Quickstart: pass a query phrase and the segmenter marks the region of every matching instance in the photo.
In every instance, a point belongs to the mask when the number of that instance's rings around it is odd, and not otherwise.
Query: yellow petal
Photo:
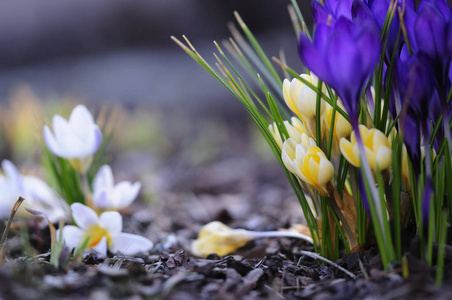
[[[191,246],[191,252],[195,255],[201,257],[205,257],[210,254],[215,253],[220,256],[223,256],[228,254],[243,246],[253,238],[253,237],[244,230],[233,230],[220,222],[217,221],[206,224],[201,230],[197,240],[194,241]]]
[[[360,167],[360,163],[359,158],[357,159],[354,154],[353,152],[353,148],[352,143],[345,139],[346,138],[341,138],[340,143],[340,149],[342,154],[347,160],[350,163],[356,167]]]
[[[325,158],[321,158],[319,166],[319,170],[317,179],[318,183],[322,188],[322,189],[326,191],[326,185],[333,179],[334,175],[334,168],[332,164],[329,160]]]
[[[385,146],[380,146],[376,154],[376,162],[380,170],[384,170],[392,166],[392,150],[389,148]]]

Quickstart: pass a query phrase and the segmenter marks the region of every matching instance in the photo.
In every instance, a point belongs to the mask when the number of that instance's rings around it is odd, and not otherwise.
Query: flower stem
[[[312,238],[306,235],[299,233],[292,232],[288,231],[249,231],[249,234],[255,238],[277,237],[283,237],[301,239],[308,242],[312,244],[313,242]]]

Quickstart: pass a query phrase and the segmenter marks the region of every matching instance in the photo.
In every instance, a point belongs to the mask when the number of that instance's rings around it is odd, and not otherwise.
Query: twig
[[[21,197],[19,197],[19,198],[14,205],[11,211],[11,213],[6,227],[1,238],[0,243],[2,246],[1,250],[2,248],[3,250],[4,243],[6,239],[9,232],[10,227],[13,219],[15,215],[21,204],[25,199]]]
[[[333,266],[342,271],[352,278],[354,279],[357,276],[355,275],[344,268],[333,262],[327,259],[316,253],[302,250],[300,250],[293,253],[298,254],[299,254],[307,256],[312,258],[315,259],[321,260]]]

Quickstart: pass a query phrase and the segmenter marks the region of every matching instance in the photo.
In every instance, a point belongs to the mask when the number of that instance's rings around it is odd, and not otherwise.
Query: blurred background
[[[0,6],[0,98],[4,99],[11,95],[17,86],[26,85],[40,98],[51,98],[67,96],[78,97],[97,104],[119,103],[129,108],[139,104],[154,105],[181,109],[198,112],[202,110],[226,112],[235,111],[238,105],[206,72],[199,67],[172,42],[170,35],[180,38],[184,33],[207,59],[213,58],[213,40],[220,41],[229,37],[227,22],[234,20],[233,11],[237,10],[262,43],[270,56],[277,55],[282,46],[290,57],[296,57],[295,37],[286,9],[290,1],[258,0],[234,0],[222,1],[200,0],[149,0],[127,1],[122,0],[72,1],[42,0],[38,2],[31,0],[1,1]]]
[[[233,12],[238,11],[270,57],[279,55],[279,50],[284,49],[289,64],[296,70],[302,70],[297,53],[296,37],[286,8],[291,1],[257,0],[230,0],[226,1],[198,0],[95,0],[60,1],[56,0],[0,1],[0,97],[1,111],[0,150],[1,158],[11,159],[24,169],[39,163],[42,152],[42,129],[44,123],[49,123],[55,112],[67,118],[75,104],[84,103],[99,120],[109,115],[114,116],[110,126],[114,127],[111,157],[118,179],[141,179],[146,192],[157,193],[162,190],[196,190],[196,183],[201,191],[206,190],[201,181],[225,180],[229,189],[248,175],[243,172],[244,163],[253,159],[277,165],[275,158],[242,106],[235,98],[170,39],[171,34],[180,39],[185,34],[197,49],[209,62],[214,62],[212,40],[221,41],[231,37],[226,24],[234,20]],[[224,176],[206,175],[216,171],[203,171],[202,167],[216,162],[225,164],[217,167]],[[280,177],[285,184],[283,172],[277,167],[270,173],[272,177]],[[309,16],[309,1],[303,1],[303,11]],[[239,159],[233,162],[223,163],[232,157]],[[251,173],[260,173],[255,167]]]

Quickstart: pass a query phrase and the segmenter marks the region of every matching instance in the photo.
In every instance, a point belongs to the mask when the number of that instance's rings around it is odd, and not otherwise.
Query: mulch
[[[23,254],[20,234],[18,230],[11,232],[8,242],[9,250],[7,263],[0,267],[0,299],[190,299],[424,299],[452,299],[452,260],[450,256],[446,261],[444,285],[440,288],[434,286],[435,270],[414,256],[407,255],[410,268],[408,277],[403,279],[401,265],[388,272],[382,271],[381,261],[375,246],[371,245],[359,252],[343,256],[335,262],[357,276],[352,278],[336,268],[300,254],[300,250],[313,251],[313,247],[305,242],[287,238],[254,240],[228,257],[219,257],[213,254],[205,259],[194,257],[190,252],[190,241],[195,239],[202,225],[217,219],[234,228],[243,228],[253,230],[275,230],[303,222],[301,210],[279,166],[272,162],[265,162],[253,155],[224,150],[217,154],[217,159],[195,165],[187,163],[185,159],[171,159],[162,164],[155,164],[143,183],[145,195],[124,212],[124,232],[141,234],[156,242],[153,251],[146,256],[128,257],[110,254],[106,259],[99,259],[94,255],[88,255],[81,262],[73,264],[67,269],[55,268],[50,263],[48,232],[34,229],[29,230],[30,240],[39,255],[30,258]],[[117,162],[117,167],[142,167],[143,160],[127,160]]]

